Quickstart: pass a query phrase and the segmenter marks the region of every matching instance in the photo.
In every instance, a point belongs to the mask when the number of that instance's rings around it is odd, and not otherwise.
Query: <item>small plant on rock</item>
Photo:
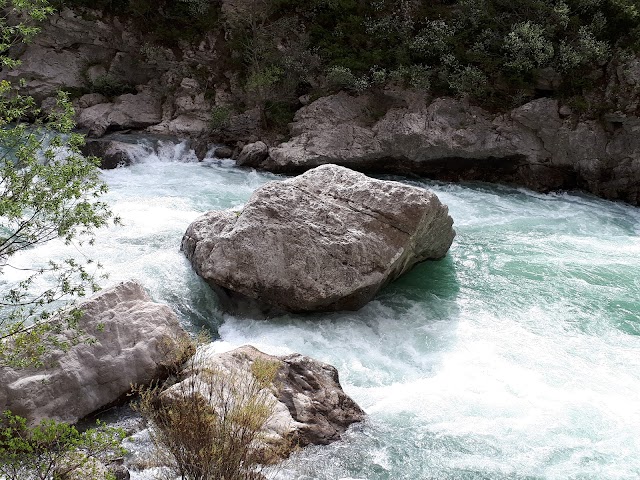
[[[220,367],[211,368],[192,361],[190,368],[197,374],[166,391],[159,387],[142,390],[138,409],[149,422],[160,466],[168,467],[172,474],[183,480],[205,480],[214,479],[237,480],[256,480],[264,478],[263,467],[282,457],[282,444],[270,443],[265,431],[265,426],[274,413],[275,401],[269,390],[279,369],[279,363],[257,360],[251,365],[250,372],[232,372]]]

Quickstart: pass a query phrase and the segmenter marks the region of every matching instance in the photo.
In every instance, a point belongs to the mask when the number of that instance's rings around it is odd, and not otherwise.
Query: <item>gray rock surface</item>
[[[324,164],[333,163],[364,171],[380,171],[421,174],[448,181],[477,180],[516,184],[543,191],[558,189],[583,189],[609,199],[620,199],[636,205],[640,203],[640,118],[623,114],[611,119],[608,124],[595,121],[580,121],[568,116],[556,100],[544,98],[530,102],[505,114],[494,114],[452,98],[439,98],[432,101],[407,97],[405,92],[387,92],[397,102],[380,118],[370,118],[371,105],[381,101],[379,97],[355,96],[344,93],[322,98],[298,111],[291,127],[293,139],[269,150],[269,156],[266,160],[244,161],[245,165],[262,168],[277,172],[298,172]]]
[[[607,110],[603,118],[584,120],[578,111],[549,98],[541,98],[507,113],[495,114],[451,98],[432,99],[412,92],[392,90],[357,96],[341,93],[312,102],[306,97],[291,127],[292,140],[270,150],[270,157],[254,156],[243,164],[283,172],[297,173],[325,163],[335,163],[361,170],[416,174],[449,181],[477,180],[520,185],[542,191],[579,188],[609,199],[640,204],[640,186],[638,126],[640,119],[640,58],[626,54],[607,63],[602,89],[594,90],[578,101],[591,112]],[[67,89],[84,94],[75,100],[79,125],[98,138],[110,130],[141,129],[160,134],[195,137],[212,136],[209,140],[239,147],[270,138],[269,146],[279,138],[264,132],[260,111],[243,89],[244,81],[231,70],[211,67],[225,64],[223,58],[229,52],[218,32],[210,32],[196,43],[182,42],[173,49],[163,47],[122,18],[87,9],[83,15],[64,8],[43,25],[42,33],[31,43],[11,50],[23,63],[17,68],[0,72],[0,79],[26,80],[24,91],[39,100],[45,110],[53,105],[56,90]],[[545,68],[535,73],[538,91],[551,93],[558,88],[558,72]],[[257,5],[249,0],[223,0],[222,13],[229,18],[244,15]],[[109,89],[100,88],[100,81],[105,79],[139,93],[108,97]],[[210,119],[213,108],[229,109],[228,122],[212,131]],[[247,105],[247,111],[235,111],[234,105]]]
[[[362,410],[343,390],[340,384],[337,370],[332,366],[299,354],[280,356],[268,355],[250,346],[244,346],[225,353],[213,353],[209,346],[197,352],[194,363],[182,373],[184,380],[164,393],[165,398],[171,398],[195,386],[202,391],[204,398],[210,398],[206,393],[206,387],[210,382],[206,372],[221,372],[223,376],[230,378],[245,378],[252,375],[251,365],[257,360],[278,364],[278,370],[273,384],[262,390],[265,400],[273,406],[273,414],[266,424],[264,433],[269,442],[282,442],[292,440],[286,455],[296,446],[325,445],[338,440],[351,424],[364,420],[365,414]]]
[[[153,302],[141,286],[132,280],[101,291],[80,305],[83,315],[78,326],[97,340],[91,344],[84,342],[71,347],[67,352],[51,351],[44,360],[44,366],[22,369],[0,367],[0,412],[8,409],[34,423],[46,418],[73,423],[102,407],[117,401],[130,390],[132,384],[147,384],[165,373],[165,368],[176,361],[178,343],[188,335],[182,329],[174,312],[167,306]],[[62,334],[68,340],[70,332]]]
[[[322,311],[358,309],[371,300],[379,289],[408,270],[417,262],[445,257],[455,235],[447,209],[434,194],[423,189],[394,182],[376,180],[343,167],[327,164],[293,179],[268,183],[256,190],[241,212],[229,211],[214,211],[206,213],[191,224],[183,237],[182,248],[198,274],[210,284],[233,299],[239,294],[267,305],[290,311]]]
[[[233,150],[231,147],[227,146],[223,146],[215,148],[214,153],[215,157],[218,158],[224,159],[231,158],[233,155]]]
[[[209,89],[213,90],[225,105],[235,103],[238,90],[220,69],[214,69],[205,76],[199,69],[200,82],[188,75],[196,64],[215,65],[219,63],[219,54],[216,43],[217,32],[213,32],[194,44],[183,42],[173,50],[154,44],[154,38],[142,32],[127,20],[95,10],[74,11],[63,7],[60,12],[51,16],[43,23],[41,31],[30,44],[14,49],[13,54],[23,62],[17,68],[0,72],[0,79],[26,80],[25,92],[33,96],[40,102],[53,97],[60,88],[86,94],[75,101],[78,124],[93,136],[99,137],[109,130],[153,128],[152,133],[175,135],[199,136],[207,132],[212,103],[204,93]],[[138,94],[115,95],[107,99],[109,85],[125,87]]]
[[[100,103],[84,109],[79,115],[77,124],[81,128],[88,129],[91,136],[99,137],[105,134],[109,129],[118,130],[133,128],[139,129],[158,124],[162,119],[162,105],[160,99],[150,89],[134,94],[127,94],[117,97],[113,103]]]
[[[269,150],[267,145],[264,142],[260,141],[259,142],[251,143],[243,147],[236,162],[239,166],[248,165],[252,165],[259,164],[267,158],[269,154]]]

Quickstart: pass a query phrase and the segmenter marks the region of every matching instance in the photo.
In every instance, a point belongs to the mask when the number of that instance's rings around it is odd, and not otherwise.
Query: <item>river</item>
[[[423,263],[389,286],[360,311],[307,316],[287,315],[267,320],[234,317],[220,312],[216,298],[195,274],[179,250],[181,237],[190,222],[207,210],[241,206],[258,186],[279,176],[236,168],[231,161],[209,159],[201,163],[182,145],[167,144],[157,153],[141,154],[134,165],[102,173],[111,190],[105,197],[124,224],[98,232],[96,246],[83,248],[83,253],[100,261],[110,276],[104,285],[136,277],[156,300],[172,305],[188,328],[211,328],[219,351],[250,343],[270,354],[299,352],[337,366],[344,389],[368,413],[368,421],[351,429],[341,441],[327,447],[310,447],[298,453],[277,472],[277,479],[322,479],[474,479],[637,479],[640,473],[640,209],[579,194],[541,194],[500,186],[447,184],[411,179],[409,183],[433,190],[449,208],[458,235],[448,255],[443,261]],[[36,264],[74,252],[62,244],[50,243],[15,259]]]

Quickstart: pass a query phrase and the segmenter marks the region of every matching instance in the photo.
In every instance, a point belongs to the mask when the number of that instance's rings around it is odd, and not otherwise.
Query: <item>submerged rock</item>
[[[22,369],[0,367],[0,411],[10,410],[34,423],[46,418],[73,423],[95,411],[118,400],[131,390],[131,384],[147,384],[165,374],[167,367],[180,360],[180,343],[188,337],[181,327],[175,314],[168,306],[153,302],[138,282],[128,281],[97,293],[79,306],[83,314],[78,327],[95,338],[95,342],[74,344],[68,351],[52,351],[44,359],[44,366]],[[74,332],[66,332],[61,339],[69,341]]]
[[[100,168],[105,169],[114,169],[118,167],[130,165],[136,153],[140,154],[144,152],[144,148],[138,145],[115,140],[99,139],[87,139],[85,144],[81,149],[83,154],[89,156],[94,156],[100,158]]]
[[[211,392],[212,383],[219,382],[227,388],[246,388],[246,378],[253,376],[253,362],[260,361],[264,365],[274,364],[276,373],[272,382],[259,390],[266,404],[271,406],[272,413],[263,430],[269,443],[283,443],[285,447],[284,456],[288,455],[296,446],[325,445],[338,440],[351,424],[364,420],[366,414],[342,389],[335,367],[297,353],[285,356],[274,356],[266,354],[249,345],[224,353],[211,353],[205,348],[196,355],[194,362],[183,371],[184,380],[162,393],[167,402],[178,398],[186,392],[199,391],[214,408],[218,407],[219,397]],[[241,380],[242,386],[236,385]]]
[[[211,211],[196,220],[188,227],[182,242],[182,249],[199,275],[231,301],[239,296],[255,300],[261,304],[295,312],[312,311],[353,310],[360,308],[373,298],[380,288],[410,269],[415,263],[445,257],[455,235],[447,207],[430,191],[396,182],[376,180],[343,167],[327,164],[291,180],[271,182],[256,190],[242,211]]]

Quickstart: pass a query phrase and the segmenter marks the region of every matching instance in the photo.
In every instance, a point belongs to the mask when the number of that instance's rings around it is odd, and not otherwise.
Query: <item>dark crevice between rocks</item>
[[[315,162],[306,166],[282,167],[263,164],[263,168],[275,173],[296,175],[326,163],[335,163],[366,174],[391,174],[404,176],[410,178],[424,178],[452,183],[469,182],[483,182],[525,187],[543,193],[559,190],[589,189],[576,171],[571,168],[555,166],[539,163],[533,163],[522,154],[505,157],[468,158],[460,157],[450,157],[438,159],[419,161],[408,159],[404,157],[388,157],[370,160],[360,160],[352,162],[344,162],[331,160]]]

